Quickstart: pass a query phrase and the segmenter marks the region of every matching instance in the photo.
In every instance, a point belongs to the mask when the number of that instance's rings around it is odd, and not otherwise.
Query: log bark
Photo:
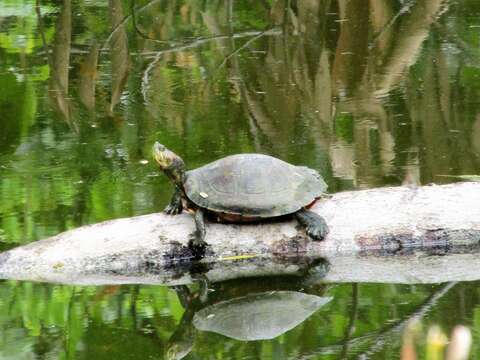
[[[203,272],[211,281],[220,281],[239,277],[290,274],[302,275],[314,266],[316,259],[323,258],[330,263],[330,268],[323,281],[344,282],[375,282],[416,283],[479,279],[476,269],[480,263],[474,251],[480,241],[480,183],[459,183],[439,186],[381,188],[339,193],[317,202],[312,210],[324,216],[331,230],[322,242],[312,242],[294,220],[277,221],[251,225],[208,223],[206,240],[209,244],[206,257],[201,262],[191,263],[191,254],[187,246],[188,236],[194,229],[193,219],[187,214],[168,216],[160,213],[109,221],[76,229],[5,252],[0,255],[0,278],[82,284],[144,283],[172,285],[189,283],[193,273]]]

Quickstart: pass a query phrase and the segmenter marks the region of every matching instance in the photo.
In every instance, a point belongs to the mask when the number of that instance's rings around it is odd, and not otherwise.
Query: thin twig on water
[[[179,46],[166,49],[160,50],[156,52],[154,57],[150,64],[146,68],[142,77],[142,81],[141,90],[144,101],[147,102],[147,93],[149,85],[149,77],[151,71],[161,58],[164,55],[170,53],[177,52],[201,46],[211,41],[216,40],[230,38],[240,38],[253,36],[254,37],[272,35],[276,35],[281,34],[281,30],[278,28],[273,28],[268,30],[262,31],[248,31],[241,33],[233,34],[232,36],[228,35],[217,35],[212,37],[195,39],[193,42],[185,44]]]
[[[351,349],[356,346],[358,347],[367,342],[374,341],[372,345],[365,351],[359,354],[356,358],[361,359],[369,359],[372,355],[380,350],[386,343],[388,339],[395,336],[399,339],[399,335],[408,324],[415,319],[419,320],[425,316],[436,305],[438,301],[450,291],[459,282],[448,282],[437,290],[415,311],[409,316],[384,330],[349,339],[347,345],[343,344],[337,344],[323,347],[310,353],[300,357],[296,356],[295,360],[306,360],[314,358],[316,359],[320,354],[330,354],[336,352],[341,352],[346,345]]]
[[[118,30],[126,24],[128,20],[132,17],[132,14],[126,16],[113,28],[111,32],[107,38],[104,42],[100,50],[101,51],[107,50],[106,49],[111,39]],[[135,10],[137,14],[143,11],[161,0],[151,0],[151,1]]]

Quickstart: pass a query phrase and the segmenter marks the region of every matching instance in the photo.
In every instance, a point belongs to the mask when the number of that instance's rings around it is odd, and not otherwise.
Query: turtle
[[[305,229],[308,236],[314,240],[323,240],[329,229],[323,217],[309,209],[317,200],[326,194],[327,185],[322,177],[316,170],[303,166],[296,166],[277,158],[264,154],[244,153],[227,156],[198,168],[188,171],[182,158],[158,142],[154,142],[152,151],[153,157],[160,168],[173,183],[175,188],[171,201],[164,210],[165,214],[176,215],[186,210],[194,215],[196,229],[190,236],[189,247],[196,256],[204,256],[207,245],[206,238],[205,216],[221,222],[245,223],[293,215]]]

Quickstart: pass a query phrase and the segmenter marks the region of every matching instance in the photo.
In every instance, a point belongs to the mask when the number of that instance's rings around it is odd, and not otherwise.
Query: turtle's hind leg
[[[207,245],[204,239],[205,238],[206,230],[204,215],[204,211],[201,209],[196,209],[195,212],[194,217],[196,229],[190,236],[189,243],[189,247],[192,251],[196,259],[203,257],[205,253],[205,249]]]
[[[166,207],[164,210],[165,213],[170,215],[174,215],[179,214],[183,211],[182,198],[181,199],[182,194],[180,189],[176,188],[175,187],[175,191],[170,202]]]
[[[329,231],[328,227],[324,218],[312,211],[306,209],[302,209],[295,213],[295,217],[300,224],[305,227],[307,235],[314,240],[323,240],[326,235]]]

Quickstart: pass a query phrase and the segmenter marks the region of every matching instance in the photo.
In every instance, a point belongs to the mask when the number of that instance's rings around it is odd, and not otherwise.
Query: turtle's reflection
[[[328,271],[328,263],[322,259],[309,267],[304,276],[292,276],[237,279],[209,285],[203,275],[197,275],[199,286],[197,290],[192,290],[184,285],[174,287],[182,305],[186,309],[176,330],[169,340],[167,347],[167,359],[181,359],[190,353],[193,348],[197,331],[211,331],[241,341],[264,340],[276,338],[300,324],[333,298],[324,296],[329,287],[320,281]]]

